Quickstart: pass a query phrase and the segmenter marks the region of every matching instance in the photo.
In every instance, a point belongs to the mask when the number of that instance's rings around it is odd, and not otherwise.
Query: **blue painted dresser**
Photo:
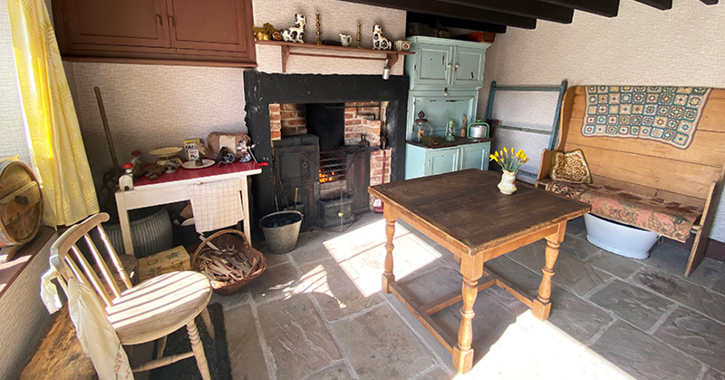
[[[479,90],[483,84],[485,53],[490,44],[420,36],[408,37],[411,42],[411,50],[417,54],[405,57],[405,73],[410,79],[406,135],[409,140],[414,140],[417,133],[413,128],[418,112],[423,111],[432,127],[432,136],[444,136],[447,122],[452,118],[456,123],[456,137],[459,134],[464,113],[470,123],[476,117]],[[490,139],[472,140],[457,138],[456,142],[449,142],[433,149],[410,141],[406,146],[406,179],[449,172],[474,167],[484,170],[488,170],[488,155],[490,151]]]

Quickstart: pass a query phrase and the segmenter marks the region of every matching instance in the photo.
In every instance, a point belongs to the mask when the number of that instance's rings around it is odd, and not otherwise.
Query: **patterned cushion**
[[[550,178],[554,181],[564,181],[576,183],[592,183],[592,179],[590,171],[582,150],[578,149],[570,152],[566,152],[554,151],[550,173]]]
[[[703,213],[701,208],[681,204],[630,192],[612,187],[593,184],[578,184],[567,182],[559,181],[547,183],[546,190],[564,196],[590,204],[592,208],[591,213],[598,216],[620,222],[624,224],[648,230],[681,242],[686,241],[694,224]]]

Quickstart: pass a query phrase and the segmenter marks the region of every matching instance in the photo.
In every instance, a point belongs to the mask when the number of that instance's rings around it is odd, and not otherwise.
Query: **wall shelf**
[[[328,57],[348,59],[377,60],[386,61],[387,59],[390,69],[395,65],[401,55],[411,55],[416,53],[408,51],[396,51],[392,50],[388,51],[376,50],[362,48],[325,45],[295,43],[279,41],[256,41],[257,44],[266,45],[280,46],[282,50],[282,72],[286,74],[287,62],[290,55],[308,56],[317,57]],[[381,57],[361,56],[360,53],[367,54],[374,54]],[[329,51],[325,54],[308,52],[306,51]],[[342,55],[342,52],[349,53],[355,53],[358,55]]]

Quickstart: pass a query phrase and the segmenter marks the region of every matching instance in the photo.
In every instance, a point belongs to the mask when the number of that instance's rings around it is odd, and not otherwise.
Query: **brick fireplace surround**
[[[345,139],[345,145],[359,145],[363,135],[372,147],[381,147],[381,132],[388,102],[346,102],[344,115]],[[281,104],[277,103],[269,104],[270,134],[273,141],[289,136],[299,135],[307,133],[306,109],[304,104],[288,103]],[[392,149],[388,148],[384,150],[379,149],[371,153],[370,164],[370,186],[390,182],[391,177],[390,173]],[[383,170],[386,174],[383,179]],[[385,164],[382,162],[385,156]]]

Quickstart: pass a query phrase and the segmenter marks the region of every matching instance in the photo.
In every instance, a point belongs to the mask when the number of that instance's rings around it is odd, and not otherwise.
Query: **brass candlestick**
[[[320,26],[320,14],[318,13],[316,13],[316,32],[317,38],[316,43],[317,45],[321,45],[322,43],[320,36],[321,35]]]
[[[356,48],[362,48],[361,45],[361,25],[359,24],[357,24],[357,37],[356,39],[357,43]]]

